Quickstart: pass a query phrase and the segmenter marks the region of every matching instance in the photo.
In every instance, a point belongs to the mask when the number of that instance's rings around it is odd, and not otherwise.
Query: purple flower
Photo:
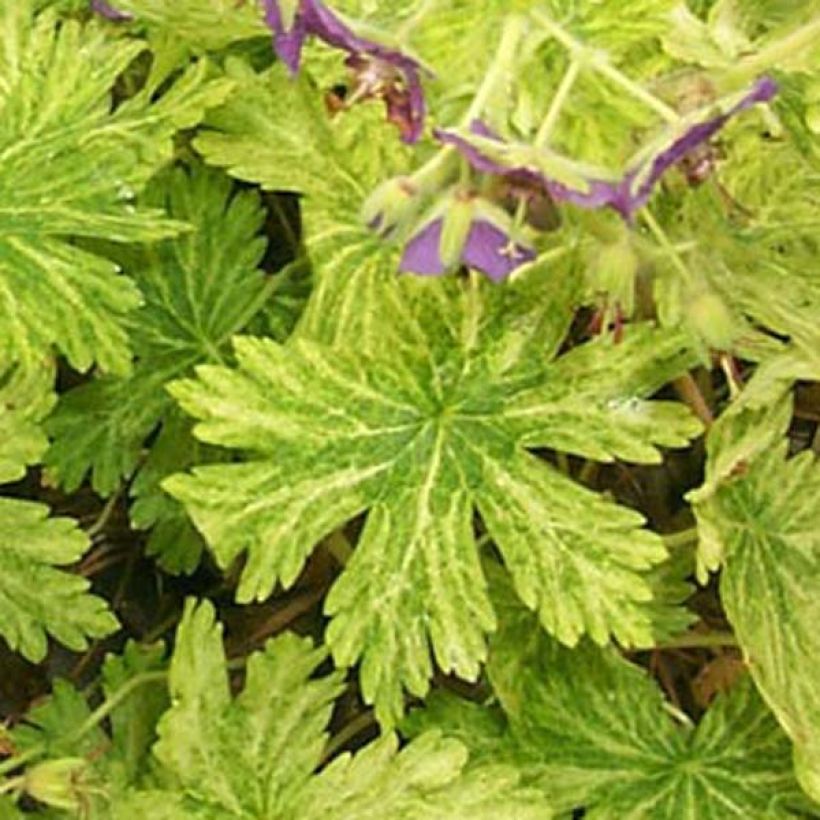
[[[114,22],[128,22],[134,19],[133,15],[128,12],[121,11],[117,9],[104,0],[91,0],[90,7],[92,11]]]
[[[316,36],[324,42],[349,54],[344,63],[353,71],[355,85],[349,98],[353,101],[375,98],[383,99],[386,105],[388,120],[399,127],[404,142],[414,143],[421,135],[425,113],[425,105],[420,77],[421,67],[418,61],[396,50],[357,35],[354,31],[319,0],[297,0],[294,13],[288,25],[279,0],[264,0],[266,22],[274,34],[274,50],[292,74],[298,73],[303,45],[308,36]]]
[[[503,280],[521,265],[534,259],[536,255],[532,248],[513,239],[499,220],[477,209],[470,222],[460,253],[460,262],[469,267],[477,269],[495,281]],[[426,223],[406,244],[399,266],[399,271],[425,275],[442,275],[449,267],[442,258],[442,237],[444,226],[444,216],[439,216]]]
[[[545,190],[553,200],[566,202],[587,208],[611,207],[630,222],[636,211],[647,203],[656,184],[670,167],[686,160],[698,148],[709,141],[731,118],[759,102],[769,102],[777,92],[777,83],[767,76],[757,81],[747,93],[721,113],[687,126],[683,133],[671,138],[662,136],[648,147],[619,180],[606,178],[605,173],[584,170],[582,165],[534,148],[505,143],[479,120],[473,123],[467,136],[454,131],[437,129],[434,134],[441,142],[452,145],[480,172],[502,176],[522,195]],[[557,179],[543,169],[550,161],[558,172],[566,171],[570,177],[577,172],[582,179],[580,184]]]
[[[576,188],[551,178],[533,164],[515,164],[515,157],[521,156],[515,151],[516,147],[504,142],[481,121],[477,120],[471,124],[470,130],[481,142],[473,140],[454,131],[435,129],[434,134],[440,142],[454,146],[477,171],[504,177],[516,194],[525,197],[544,191],[555,201],[565,201],[584,207],[595,208],[610,204],[618,183],[612,180],[589,178],[584,174],[585,166],[577,165],[577,173],[582,179],[583,188]],[[487,149],[489,142],[498,143],[500,151],[491,156]],[[506,152],[512,160],[509,166],[502,161]],[[569,170],[574,170],[571,160],[563,160]],[[534,158],[536,149],[530,149]],[[514,149],[508,152],[507,147]]]
[[[644,158],[627,171],[619,186],[617,195],[610,204],[626,219],[630,219],[633,213],[647,203],[655,185],[670,167],[683,161],[696,149],[710,140],[733,117],[757,103],[769,102],[779,90],[777,84],[772,78],[764,76],[756,81],[750,90],[735,103],[719,114],[692,124],[685,131],[670,142],[661,143],[660,150],[653,150],[647,153]]]

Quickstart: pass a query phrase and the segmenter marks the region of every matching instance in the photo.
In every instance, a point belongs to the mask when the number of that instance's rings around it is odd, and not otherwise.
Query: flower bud
[[[87,784],[84,777],[89,767],[88,761],[83,758],[72,757],[45,761],[27,769],[25,775],[25,791],[36,800],[51,807],[77,813],[82,809]]]
[[[623,316],[628,317],[633,315],[635,298],[635,279],[640,262],[628,232],[624,231],[616,241],[596,245],[592,251],[593,256],[588,267],[588,288],[592,296],[604,295],[611,304],[618,305]]]
[[[720,351],[727,351],[731,349],[738,334],[737,323],[729,308],[720,295],[707,288],[703,288],[695,291],[686,299],[685,308],[690,325],[710,349]]]
[[[388,235],[404,226],[415,217],[419,207],[418,187],[407,177],[399,176],[387,180],[379,185],[364,202],[361,213],[364,223],[371,229],[383,236]]]

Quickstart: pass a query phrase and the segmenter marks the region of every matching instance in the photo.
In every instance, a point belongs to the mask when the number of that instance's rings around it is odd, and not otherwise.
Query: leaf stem
[[[698,541],[698,527],[692,527],[687,529],[672,533],[666,534],[660,534],[666,547],[670,549],[675,549],[680,547],[687,546]]]
[[[363,731],[375,725],[375,718],[372,710],[368,710],[358,715],[341,728],[333,737],[329,739],[324,752],[323,759],[323,763],[329,760],[343,747],[351,740]]]
[[[75,743],[100,723],[135,690],[144,685],[153,683],[166,682],[169,674],[167,671],[154,671],[140,674],[135,676],[128,681],[110,697],[101,704],[77,727],[64,737],[64,742],[70,744]],[[0,776],[19,768],[47,751],[47,744],[42,743],[34,746],[22,753],[0,762]]]
[[[323,542],[326,549],[337,562],[342,567],[346,566],[353,554],[353,548],[349,540],[342,531],[336,530],[327,537]]]
[[[670,259],[673,264],[681,274],[685,282],[691,284],[693,281],[693,276],[691,272],[676,248],[669,239],[664,230],[656,220],[648,208],[641,209],[641,215],[654,237]]]
[[[757,53],[741,58],[733,68],[729,70],[726,76],[736,82],[756,76],[782,61],[788,61],[798,55],[805,49],[814,46],[820,36],[820,16],[816,18],[781,38],[770,43]]]
[[[549,108],[535,138],[534,145],[540,148],[547,145],[567,98],[573,87],[581,69],[581,63],[572,56],[566,71],[552,100]]]
[[[623,89],[657,113],[666,121],[672,124],[679,124],[681,117],[675,110],[612,64],[607,54],[602,50],[591,48],[574,37],[542,11],[536,10],[531,13],[539,24],[555,39],[569,51],[574,61],[595,71]]]
[[[462,120],[462,125],[468,127],[474,119],[478,118],[491,98],[496,92],[500,83],[509,81],[509,76],[518,53],[518,45],[524,32],[524,19],[517,15],[512,15],[505,18],[500,41],[492,62],[478,90]]]
[[[102,510],[97,518],[91,526],[86,531],[86,536],[91,540],[105,528],[115,508],[120,495],[120,487],[107,499]]]

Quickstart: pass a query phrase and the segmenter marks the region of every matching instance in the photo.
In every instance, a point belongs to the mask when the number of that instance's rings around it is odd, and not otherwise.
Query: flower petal
[[[129,22],[135,18],[131,13],[122,11],[116,8],[104,0],[91,0],[90,7],[92,11],[114,22]]]
[[[440,243],[443,224],[442,217],[428,223],[406,243],[399,265],[399,271],[423,275],[440,275],[446,272],[446,268],[440,256]]]
[[[575,189],[550,178],[532,166],[524,165],[503,165],[482,152],[480,148],[457,132],[443,129],[434,129],[434,135],[442,143],[453,145],[477,171],[502,176],[515,186],[536,191],[546,191],[554,201],[566,201],[581,207],[596,208],[611,204],[619,198],[618,183],[601,179],[589,179],[585,191]],[[500,138],[480,120],[474,120],[470,128],[471,132],[477,136],[502,143]]]
[[[485,274],[494,281],[503,280],[519,267],[535,258],[536,254],[532,248],[515,241],[500,227],[488,219],[477,218],[472,221],[460,259],[464,264]],[[426,224],[406,245],[399,266],[400,271],[423,275],[442,275],[447,269],[440,256],[440,247],[443,219],[437,218]]]
[[[286,30],[281,9],[278,0],[264,0],[266,22],[274,35],[274,48],[279,58],[285,63],[292,74],[298,72],[303,44],[307,36],[315,36],[327,44],[344,51],[354,57],[364,55],[391,66],[403,79],[404,88],[394,88],[383,95],[387,105],[388,119],[399,127],[403,141],[410,143],[417,141],[422,132],[425,113],[425,105],[420,76],[422,67],[418,61],[397,50],[360,36],[320,0],[301,0],[291,28]]]
[[[567,202],[585,208],[611,207],[627,220],[631,220],[635,212],[648,202],[655,185],[669,168],[677,163],[696,147],[711,139],[732,117],[760,102],[768,102],[777,93],[778,87],[775,81],[768,77],[762,77],[737,102],[722,113],[694,123],[667,145],[647,156],[627,170],[621,179],[616,181],[591,176],[587,177],[586,190],[580,190],[549,177],[534,165],[504,164],[491,157],[467,137],[455,131],[436,128],[434,134],[440,142],[454,146],[477,171],[502,176],[519,187],[546,191],[555,202]],[[481,121],[474,121],[470,128],[471,133],[483,139],[504,142]]]
[[[301,10],[297,12],[291,28],[286,30],[281,9],[277,0],[263,0],[266,23],[273,33],[274,50],[278,57],[286,66],[293,76],[299,71],[302,48],[308,32]]]
[[[516,242],[498,226],[487,220],[477,219],[473,222],[462,253],[462,259],[465,264],[482,272],[495,281],[505,279],[520,266],[534,259],[536,255],[533,249]]]
[[[765,76],[756,81],[749,92],[742,97],[737,103],[721,114],[695,123],[668,145],[628,171],[622,183],[623,187],[618,205],[612,205],[628,219],[633,213],[647,202],[656,183],[670,167],[676,164],[692,150],[711,139],[733,117],[757,103],[770,101],[778,91],[778,85],[772,78]]]

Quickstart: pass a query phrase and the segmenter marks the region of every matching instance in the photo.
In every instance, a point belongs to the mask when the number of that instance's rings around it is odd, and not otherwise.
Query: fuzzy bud
[[[415,216],[419,207],[419,192],[417,187],[409,177],[399,176],[387,180],[379,185],[364,202],[361,213],[364,224],[384,237],[407,225]]]
[[[690,323],[700,337],[710,349],[720,351],[727,351],[731,349],[737,335],[737,323],[730,310],[720,295],[709,289],[704,289],[693,292],[686,302],[686,311]]]
[[[77,813],[82,809],[84,793],[86,789],[85,775],[89,766],[88,761],[83,758],[71,757],[41,762],[27,769],[25,776],[25,791],[36,800],[51,807]]]

